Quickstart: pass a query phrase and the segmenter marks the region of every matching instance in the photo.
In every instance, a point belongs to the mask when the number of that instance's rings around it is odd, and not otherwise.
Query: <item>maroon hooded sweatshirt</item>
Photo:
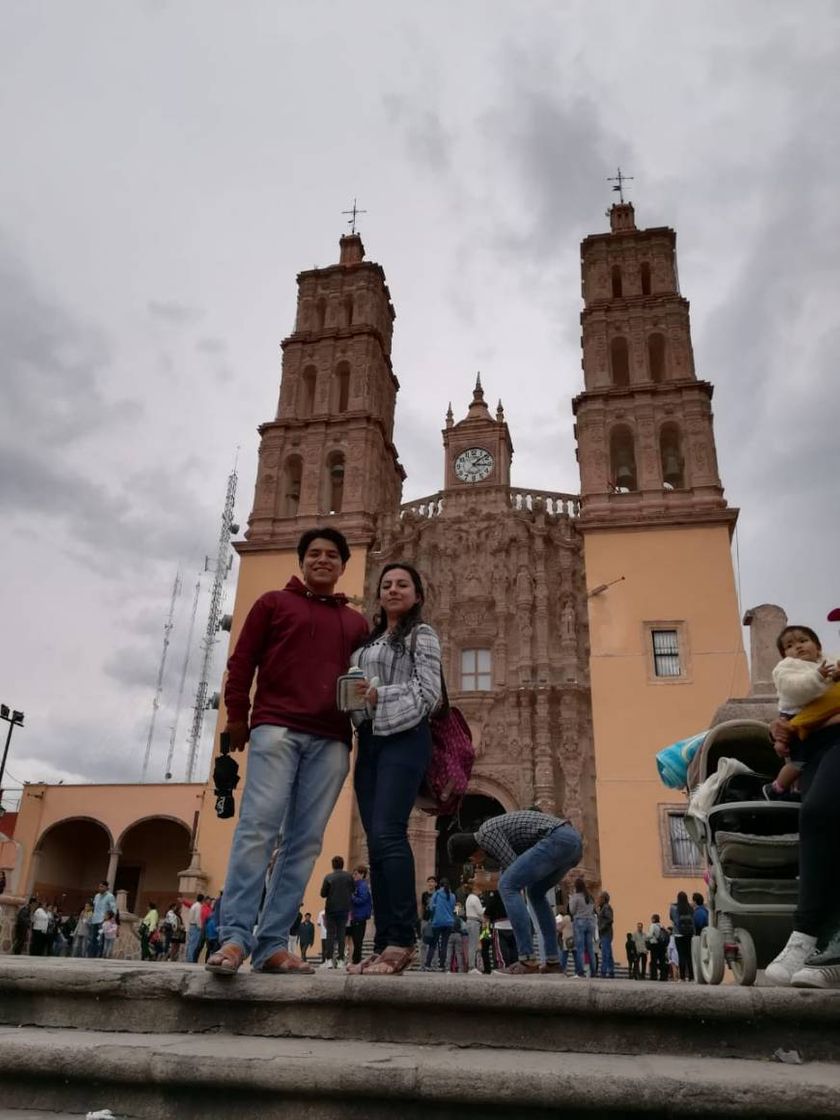
[[[251,684],[256,670],[257,683],[250,720],[251,728],[264,724],[278,725],[324,738],[351,742],[351,727],[348,716],[336,708],[336,682],[339,675],[347,671],[352,653],[368,636],[368,625],[362,614],[347,606],[347,597],[342,594],[319,596],[310,591],[297,577],[292,577],[284,589],[265,593],[252,605],[226,669],[225,702],[230,722],[248,722]]]

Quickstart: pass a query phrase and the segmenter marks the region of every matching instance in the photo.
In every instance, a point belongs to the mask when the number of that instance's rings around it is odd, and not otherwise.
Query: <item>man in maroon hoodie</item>
[[[229,662],[225,693],[231,751],[241,751],[250,739],[248,767],[239,819],[232,844],[221,910],[221,948],[208,959],[208,970],[232,975],[250,952],[254,970],[273,973],[312,972],[313,968],[288,951],[289,932],[322,845],[324,830],[349,769],[350,721],[336,706],[336,679],[348,669],[352,652],[364,642],[369,629],[362,615],[348,606],[346,597],[334,591],[351,553],[343,535],[332,527],[307,531],[300,539],[297,549],[303,580],[293,577],[283,589],[262,595],[249,612]],[[266,871],[282,831],[282,840],[261,913],[259,909]],[[256,672],[257,684],[249,721],[250,690]]]

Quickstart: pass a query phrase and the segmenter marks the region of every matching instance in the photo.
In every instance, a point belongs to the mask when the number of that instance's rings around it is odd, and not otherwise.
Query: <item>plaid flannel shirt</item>
[[[478,846],[496,860],[502,869],[509,867],[520,855],[532,847],[559,826],[568,823],[564,818],[559,818],[531,810],[523,810],[508,813],[488,819],[477,829],[476,836]]]
[[[439,639],[430,625],[422,623],[415,629],[416,639],[413,658],[409,648],[411,636],[399,648],[392,645],[385,634],[369,645],[361,647],[354,655],[352,661],[364,671],[367,679],[378,678],[376,706],[361,719],[372,718],[372,732],[378,736],[387,736],[410,729],[435,710],[441,699],[441,653]]]

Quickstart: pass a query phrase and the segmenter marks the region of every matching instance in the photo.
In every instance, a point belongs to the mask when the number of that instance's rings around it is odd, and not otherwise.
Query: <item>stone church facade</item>
[[[427,617],[441,635],[448,690],[471,724],[477,746],[475,774],[461,823],[472,827],[487,815],[533,804],[569,815],[585,836],[582,872],[593,886],[608,884],[615,901],[639,902],[638,865],[651,880],[639,905],[662,908],[661,891],[696,886],[697,868],[675,865],[665,852],[680,812],[658,784],[652,759],[656,748],[707,725],[713,710],[747,680],[729,544],[737,512],[727,507],[717,469],[711,413],[712,386],[695,375],[687,303],[678,290],[674,230],[636,228],[632,204],[622,202],[610,211],[610,231],[588,236],[581,245],[583,392],[572,402],[582,493],[560,494],[510,486],[513,443],[501,402],[491,411],[479,380],[459,421],[449,407],[443,431],[443,488],[429,497],[402,503],[404,474],[393,439],[399,384],[390,356],[395,312],[382,266],[366,260],[358,233],[341,238],[338,264],[299,273],[295,327],[284,343],[277,416],[262,426],[255,496],[245,540],[236,545],[241,560],[231,637],[233,643],[254,599],[298,571],[294,547],[303,530],[329,522],[344,531],[354,552],[340,587],[369,615],[382,564],[403,559],[419,568],[428,586]],[[222,885],[231,827],[214,820],[208,795],[196,837],[195,884]],[[364,843],[349,784],[337,806],[313,880],[336,850],[353,860],[364,857]],[[410,827],[419,880],[446,867],[444,822],[415,812]],[[317,893],[309,891],[304,905],[317,912]],[[638,854],[628,862],[628,827]],[[665,661],[654,646],[671,642]]]

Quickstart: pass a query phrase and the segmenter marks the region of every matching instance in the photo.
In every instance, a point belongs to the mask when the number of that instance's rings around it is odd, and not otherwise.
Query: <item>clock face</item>
[[[456,458],[454,465],[455,474],[461,481],[469,483],[479,482],[487,478],[493,470],[494,464],[493,456],[485,448],[468,448]]]

